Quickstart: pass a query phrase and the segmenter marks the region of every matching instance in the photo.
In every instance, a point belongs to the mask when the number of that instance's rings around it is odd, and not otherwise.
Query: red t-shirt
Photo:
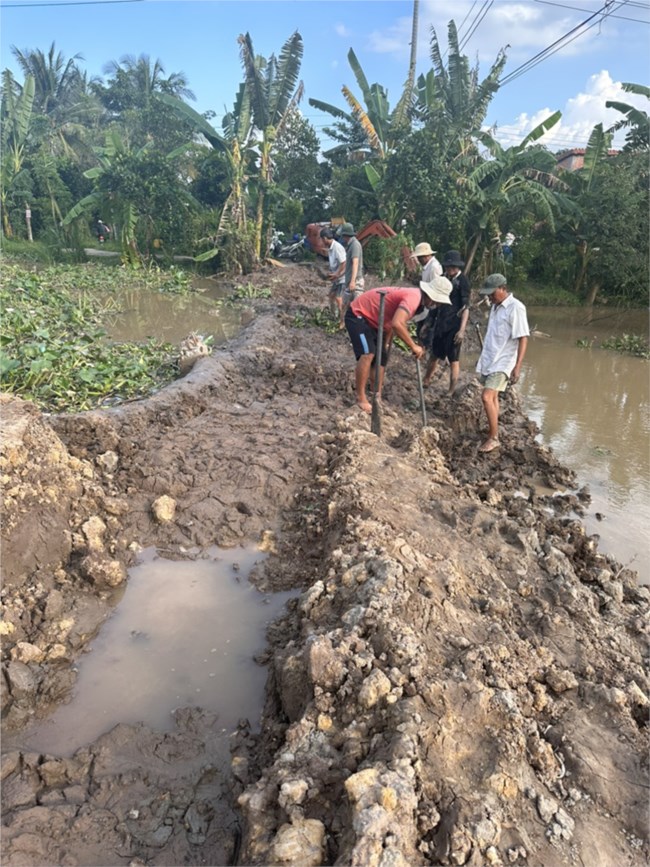
[[[397,310],[401,308],[407,311],[408,319],[412,318],[422,302],[422,294],[420,289],[416,287],[381,287],[386,293],[384,311],[384,330],[389,331],[392,327],[392,320]],[[350,308],[354,314],[363,316],[373,328],[378,328],[379,322],[379,304],[380,298],[379,289],[373,289],[365,292],[351,302]]]

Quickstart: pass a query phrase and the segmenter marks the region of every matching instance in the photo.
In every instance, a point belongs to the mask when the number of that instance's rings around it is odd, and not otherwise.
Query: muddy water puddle
[[[140,564],[130,570],[127,586],[113,613],[78,664],[78,678],[71,702],[59,707],[50,717],[15,737],[15,747],[68,756],[120,723],[143,722],[158,731],[173,729],[172,711],[180,707],[200,707],[218,714],[223,733],[231,732],[241,718],[247,718],[257,731],[268,669],[253,662],[253,655],[265,647],[265,626],[280,615],[292,593],[261,594],[248,579],[251,569],[266,556],[257,550],[211,548],[202,556],[206,559],[171,561],[157,557],[153,548],[142,552]]]
[[[590,319],[586,310],[528,308],[530,326],[551,336],[530,341],[519,388],[523,409],[541,428],[540,440],[551,447],[561,461],[576,471],[579,485],[589,485],[592,500],[584,520],[588,533],[600,535],[599,549],[637,570],[643,583],[650,583],[650,540],[647,529],[650,523],[650,368],[646,360],[599,347],[603,340],[613,335],[648,333],[648,311],[595,311]]]
[[[213,345],[219,345],[236,336],[251,315],[250,310],[243,309],[240,305],[232,306],[220,302],[230,291],[219,287],[212,281],[204,280],[194,286],[201,291],[182,295],[166,294],[146,289],[123,292],[117,299],[119,310],[107,316],[104,321],[111,338],[118,341],[145,341],[150,337],[177,345],[193,331],[204,337],[213,337]]]

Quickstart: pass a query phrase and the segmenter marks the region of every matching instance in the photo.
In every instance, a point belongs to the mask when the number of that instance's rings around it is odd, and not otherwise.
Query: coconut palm
[[[20,87],[9,70],[4,70],[2,77],[2,97],[0,111],[1,128],[0,133],[0,203],[2,211],[2,224],[5,237],[11,237],[13,233],[8,210],[10,200],[15,199],[26,192],[24,163],[33,117],[33,106],[35,95],[35,82],[33,76],[27,76],[24,85]]]
[[[148,55],[142,54],[137,58],[133,55],[125,55],[118,61],[113,60],[105,64],[103,71],[109,77],[105,86],[99,86],[98,91],[102,100],[109,110],[116,112],[137,108],[141,109],[151,104],[155,94],[162,93],[173,95],[186,100],[194,100],[195,96],[188,86],[188,80],[183,72],[175,72],[166,77],[164,66],[159,59],[152,61]]]
[[[90,92],[87,75],[79,69],[77,62],[83,58],[79,53],[66,60],[62,52],[57,52],[54,41],[45,55],[41,50],[26,49],[21,51],[14,46],[12,51],[25,76],[31,75],[34,79],[35,89],[33,112],[42,119],[38,124],[38,135],[45,154],[62,155],[77,160],[90,155],[89,136],[91,125],[99,117],[100,107]]]

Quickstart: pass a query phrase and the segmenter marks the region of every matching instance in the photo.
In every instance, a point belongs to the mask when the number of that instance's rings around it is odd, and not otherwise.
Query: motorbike
[[[269,247],[269,255],[275,258],[284,258],[296,262],[301,260],[305,252],[305,236],[296,236],[289,242],[285,243],[282,241],[283,233],[274,230]]]

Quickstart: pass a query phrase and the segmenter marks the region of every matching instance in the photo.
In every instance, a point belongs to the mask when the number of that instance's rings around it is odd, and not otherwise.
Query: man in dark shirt
[[[430,360],[425,374],[424,385],[429,385],[435,372],[439,360],[448,359],[450,366],[449,394],[454,394],[457,385],[460,368],[460,352],[469,315],[470,287],[469,282],[462,272],[464,263],[458,251],[452,250],[446,253],[442,264],[446,277],[452,282],[451,302],[449,306],[437,307],[429,314],[429,318],[422,330],[422,336],[430,348]]]

